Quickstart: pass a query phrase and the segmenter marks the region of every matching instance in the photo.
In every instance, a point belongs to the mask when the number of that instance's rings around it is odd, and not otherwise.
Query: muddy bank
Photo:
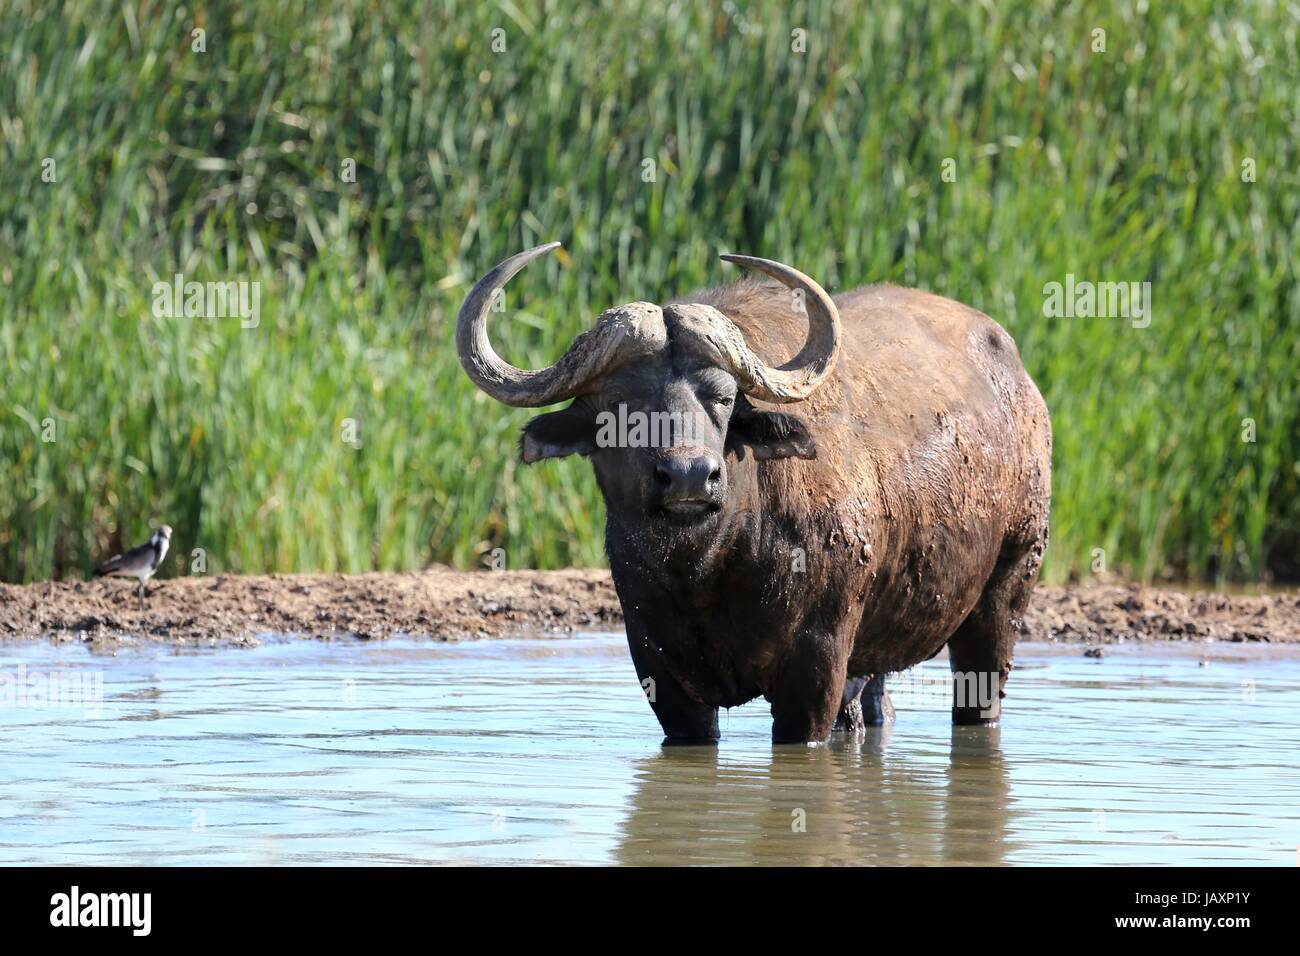
[[[219,576],[180,578],[153,582],[145,611],[138,610],[133,581],[112,580],[48,582],[25,586],[0,585],[0,639],[92,640],[111,644],[127,637],[183,644],[252,645],[268,634],[321,638],[352,635],[375,640],[394,635],[427,636],[438,640],[619,630],[623,620],[607,571],[561,571],[376,573],[359,575]],[[1300,643],[1300,592],[1252,596],[1163,590],[1133,586],[1039,587],[1027,618],[1023,640],[1104,644],[1132,640]]]

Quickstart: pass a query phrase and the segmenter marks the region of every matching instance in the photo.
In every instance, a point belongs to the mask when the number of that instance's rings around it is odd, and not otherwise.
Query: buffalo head
[[[757,408],[750,402],[791,403],[805,399],[831,374],[840,346],[840,319],[835,303],[815,281],[789,266],[760,258],[726,255],[722,259],[765,273],[796,292],[791,303],[802,303],[809,322],[808,337],[799,354],[780,367],[771,367],[750,349],[737,326],[715,307],[693,302],[664,305],[636,302],[606,310],[554,365],[534,372],[515,368],[497,355],[486,332],[493,294],[530,262],[560,245],[552,242],[518,254],[497,265],[474,286],[459,311],[456,344],[465,373],[488,395],[512,407],[537,407],[573,399],[566,409],[536,417],[522,430],[521,457],[527,463],[575,454],[590,456],[612,519],[622,526],[679,535],[705,529],[728,504],[729,460],[815,457],[815,446],[803,423],[793,415]]]

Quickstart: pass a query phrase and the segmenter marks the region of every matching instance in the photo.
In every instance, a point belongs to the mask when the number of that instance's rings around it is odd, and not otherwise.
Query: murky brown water
[[[893,679],[899,722],[855,745],[841,740],[823,748],[771,747],[767,709],[761,701],[723,715],[719,748],[664,748],[618,635],[544,641],[273,643],[254,650],[189,652],[151,646],[100,659],[78,646],[0,645],[0,689],[88,679],[57,708],[10,698],[0,711],[0,863],[165,863],[214,864],[395,862],[708,864],[929,863],[1296,863],[1300,838],[1300,658],[1240,651],[1202,667],[1198,656],[1167,647],[1113,650],[1101,661],[1043,648],[1021,648],[1001,730],[949,727],[942,660]]]

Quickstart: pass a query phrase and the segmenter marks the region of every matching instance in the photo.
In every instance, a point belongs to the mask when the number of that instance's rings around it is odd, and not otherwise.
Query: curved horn
[[[484,392],[504,404],[516,407],[536,407],[556,403],[580,394],[619,359],[658,348],[667,340],[659,307],[646,303],[634,303],[604,312],[595,327],[579,335],[562,358],[550,367],[533,371],[516,368],[500,358],[491,345],[486,326],[494,292],[502,287],[529,263],[561,245],[555,241],[518,253],[498,264],[475,284],[459,310],[456,331],[458,356],[468,377]]]
[[[834,368],[841,344],[841,325],[838,311],[832,299],[818,283],[796,269],[778,262],[750,256],[724,254],[720,259],[765,273],[792,290],[802,291],[809,324],[808,336],[800,352],[791,360],[778,368],[767,365],[746,346],[743,353],[729,355],[743,391],[759,399],[776,403],[788,403],[805,399],[822,383]]]

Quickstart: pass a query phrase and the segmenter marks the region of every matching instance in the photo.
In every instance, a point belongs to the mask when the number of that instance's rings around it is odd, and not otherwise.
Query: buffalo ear
[[[524,463],[529,464],[548,458],[561,458],[574,454],[589,455],[596,449],[596,430],[594,420],[586,411],[572,406],[560,411],[544,414],[534,418],[523,428],[520,440],[520,458]]]
[[[742,397],[738,401],[730,421],[727,440],[729,445],[749,447],[756,459],[765,460],[795,457],[803,459],[815,459],[817,454],[816,445],[804,422],[796,416],[784,413],[758,410]]]

